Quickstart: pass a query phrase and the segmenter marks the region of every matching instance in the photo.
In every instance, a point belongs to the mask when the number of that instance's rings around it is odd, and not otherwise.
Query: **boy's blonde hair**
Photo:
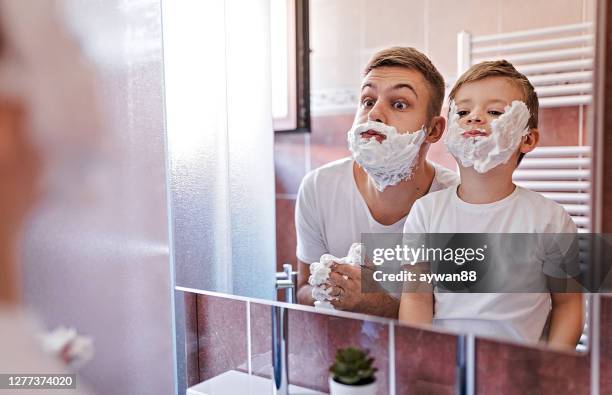
[[[411,47],[391,47],[379,51],[373,55],[366,65],[364,72],[364,76],[368,74],[372,69],[388,66],[396,66],[417,71],[422,74],[430,87],[430,96],[428,106],[428,117],[431,118],[440,115],[444,97],[445,89],[444,80],[442,76],[426,55]]]
[[[462,74],[453,87],[449,95],[449,101],[454,99],[456,94],[461,86],[467,83],[474,82],[489,77],[506,77],[513,83],[523,91],[525,103],[530,112],[530,116],[528,124],[529,129],[538,127],[538,121],[539,103],[537,95],[533,86],[524,74],[517,71],[511,63],[505,60],[498,60],[496,61],[485,61],[471,66],[466,72]]]

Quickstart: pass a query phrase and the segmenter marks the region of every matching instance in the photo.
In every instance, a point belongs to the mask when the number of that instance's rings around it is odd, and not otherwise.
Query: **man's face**
[[[430,96],[428,84],[420,72],[396,66],[386,66],[373,69],[365,77],[362,86],[359,106],[356,117],[357,123],[363,123],[367,121],[377,121],[395,127],[398,133],[414,132],[419,130],[424,125],[428,124],[427,113]],[[374,138],[381,143],[386,137],[374,131],[362,132],[362,138]]]

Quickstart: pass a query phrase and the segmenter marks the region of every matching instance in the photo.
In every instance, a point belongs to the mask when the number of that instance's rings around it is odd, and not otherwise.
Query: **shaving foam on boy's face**
[[[364,123],[355,123],[347,135],[348,145],[354,159],[366,172],[374,182],[377,189],[382,192],[386,187],[397,184],[401,181],[410,178],[415,167],[421,146],[426,136],[425,126],[414,132],[399,133],[395,127],[379,122],[368,121]]]
[[[531,114],[523,101],[514,100],[511,104],[506,106],[502,115],[487,125],[473,126],[460,125],[460,116],[457,112],[457,108],[453,100],[450,105],[449,125],[443,141],[450,153],[465,167],[473,167],[478,173],[485,173],[499,165],[507,163],[519,146],[523,137],[529,133],[528,123]]]

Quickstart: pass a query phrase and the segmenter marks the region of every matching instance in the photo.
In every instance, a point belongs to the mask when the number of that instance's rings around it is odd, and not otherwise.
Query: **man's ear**
[[[437,116],[432,118],[427,136],[425,140],[426,143],[434,143],[438,141],[442,136],[445,129],[446,123],[446,119],[441,116]]]
[[[531,128],[527,135],[523,136],[520,147],[519,151],[522,153],[527,153],[532,151],[537,145],[539,141],[539,130],[536,128]]]

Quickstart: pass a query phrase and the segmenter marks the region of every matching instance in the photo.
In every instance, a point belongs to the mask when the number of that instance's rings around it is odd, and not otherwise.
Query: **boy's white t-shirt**
[[[416,201],[405,223],[404,233],[539,233],[576,233],[576,226],[562,206],[533,191],[517,186],[511,194],[502,200],[488,204],[470,204],[457,197],[457,187],[453,187],[427,195]],[[434,325],[454,330],[529,342],[539,342],[551,308],[550,293],[453,293],[435,292]],[[540,262],[533,262],[534,272],[545,278],[545,274],[557,277],[566,275],[555,271],[555,267],[537,266]]]
[[[295,216],[297,239],[296,255],[299,260],[309,264],[318,261],[323,254],[328,253],[338,257],[345,257],[352,243],[361,241],[361,233],[402,233],[406,217],[391,225],[382,225],[373,218],[355,183],[353,172],[353,161],[350,156],[327,164],[308,173],[304,178],[300,186],[296,203]],[[435,169],[435,175],[429,193],[458,184],[459,178],[456,173],[432,162]]]

